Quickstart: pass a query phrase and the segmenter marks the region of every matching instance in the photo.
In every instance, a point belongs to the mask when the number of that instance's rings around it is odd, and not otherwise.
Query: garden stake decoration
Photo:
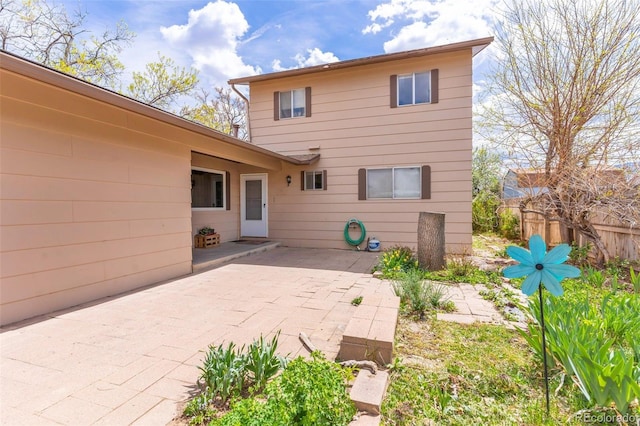
[[[521,263],[504,268],[503,275],[508,278],[517,278],[526,276],[521,287],[522,292],[528,296],[532,295],[537,289],[539,294],[542,341],[547,414],[549,414],[550,404],[547,359],[544,317],[544,308],[541,283],[553,296],[561,296],[564,291],[560,283],[565,278],[574,278],[580,276],[580,270],[572,266],[563,264],[567,259],[571,249],[566,243],[557,246],[547,253],[545,243],[540,235],[536,234],[529,239],[529,250],[516,246],[509,246],[506,251],[509,256]]]

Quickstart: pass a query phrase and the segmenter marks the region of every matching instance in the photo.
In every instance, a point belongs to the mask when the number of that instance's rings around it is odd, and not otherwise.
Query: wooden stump
[[[420,212],[418,226],[418,261],[421,268],[432,271],[442,270],[446,267],[445,250],[445,213]]]

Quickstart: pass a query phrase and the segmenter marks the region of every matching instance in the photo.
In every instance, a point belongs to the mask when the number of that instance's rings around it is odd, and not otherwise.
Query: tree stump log
[[[421,268],[431,271],[443,270],[446,266],[445,251],[445,213],[420,212],[418,226],[418,261]]]

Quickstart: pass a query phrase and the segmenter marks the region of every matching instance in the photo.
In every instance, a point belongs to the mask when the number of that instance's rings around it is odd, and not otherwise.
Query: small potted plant
[[[213,228],[209,227],[202,227],[198,232],[199,235],[205,235],[203,236],[211,235],[215,234],[215,230]]]

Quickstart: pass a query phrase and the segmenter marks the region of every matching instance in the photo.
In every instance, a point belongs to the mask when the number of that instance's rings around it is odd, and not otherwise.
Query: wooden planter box
[[[194,236],[194,244],[195,248],[210,248],[220,244],[220,238],[219,234],[201,235],[199,234]]]

